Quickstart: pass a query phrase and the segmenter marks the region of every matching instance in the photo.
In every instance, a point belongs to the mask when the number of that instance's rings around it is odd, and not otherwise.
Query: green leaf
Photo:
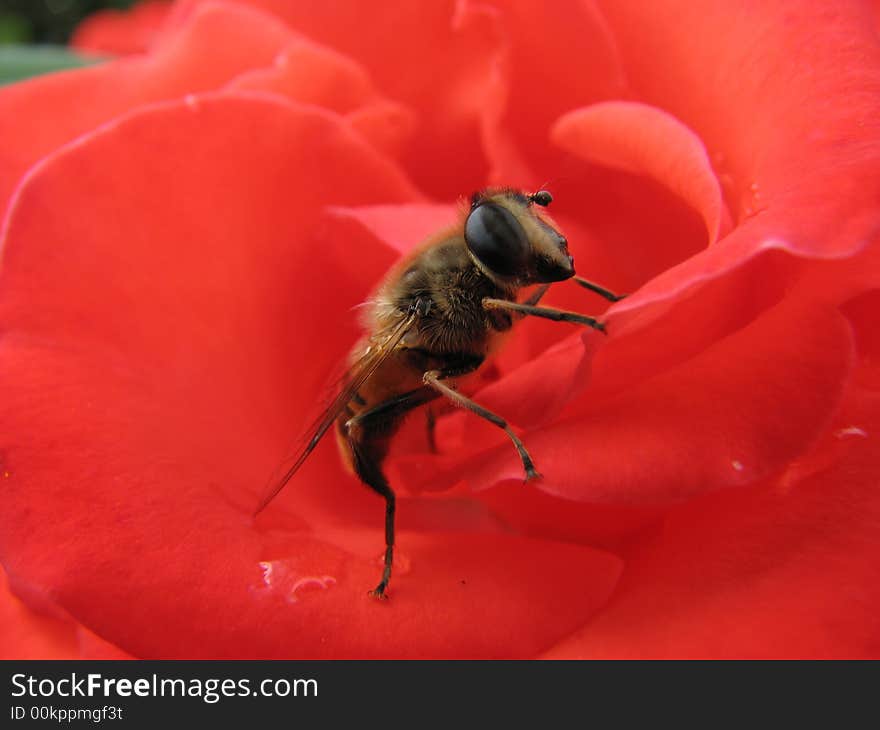
[[[100,57],[86,56],[73,52],[64,46],[44,45],[14,45],[0,45],[0,84],[6,84],[49,72],[86,66],[107,60]]]
[[[18,15],[6,13],[0,13],[0,43],[6,44],[13,43],[25,43],[31,40],[32,36],[32,28],[29,22],[24,18]]]

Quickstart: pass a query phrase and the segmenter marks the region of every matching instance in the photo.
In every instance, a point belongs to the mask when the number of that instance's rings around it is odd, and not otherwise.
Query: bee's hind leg
[[[437,454],[438,450],[436,442],[436,416],[432,407],[428,405],[425,410],[426,416],[426,430],[427,442],[430,453]]]
[[[422,387],[384,401],[351,418],[345,424],[348,444],[351,451],[354,470],[362,482],[382,496],[386,500],[385,523],[386,547],[381,581],[370,594],[378,598],[385,598],[385,592],[391,577],[395,539],[395,519],[396,497],[381,469],[381,464],[386,454],[389,438],[405,413],[438,397],[428,388]]]
[[[386,597],[385,592],[391,577],[395,536],[395,522],[396,496],[386,479],[379,465],[383,454],[377,454],[370,444],[349,439],[349,444],[354,458],[353,463],[356,474],[364,483],[383,497],[386,503],[385,518],[385,538],[386,544],[383,573],[379,584],[369,594],[381,599]]]

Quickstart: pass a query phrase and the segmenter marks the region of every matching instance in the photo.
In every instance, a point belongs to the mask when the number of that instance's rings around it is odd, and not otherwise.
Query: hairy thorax
[[[374,301],[374,316],[381,320],[385,318],[396,318],[406,314],[414,306],[420,307],[423,315],[419,317],[418,327],[404,344],[408,348],[417,349],[439,355],[463,352],[486,355],[499,334],[510,328],[511,323],[508,314],[485,311],[481,303],[485,297],[511,298],[513,293],[500,287],[481,272],[469,255],[463,238],[455,237],[440,245],[424,249],[402,264],[402,273],[388,286],[379,291]]]

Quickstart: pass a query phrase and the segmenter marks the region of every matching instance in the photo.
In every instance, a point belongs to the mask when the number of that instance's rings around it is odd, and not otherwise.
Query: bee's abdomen
[[[390,356],[352,396],[340,413],[336,421],[337,442],[342,456],[348,467],[353,470],[352,444],[368,446],[372,454],[383,457],[387,449],[388,442],[399,426],[405,413],[393,408],[383,408],[383,404],[392,403],[402,395],[423,387],[422,372],[412,364],[406,350],[401,349]],[[356,420],[366,414],[373,414],[368,419]]]

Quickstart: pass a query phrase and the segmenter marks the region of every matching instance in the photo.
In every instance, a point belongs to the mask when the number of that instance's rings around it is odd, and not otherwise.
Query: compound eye
[[[531,200],[536,204],[543,207],[547,207],[553,200],[552,196],[549,191],[544,190],[540,190],[531,196]]]
[[[512,213],[505,208],[494,203],[485,203],[472,210],[467,219],[465,227],[465,239],[469,249],[489,270],[502,276],[513,276],[522,272],[528,263],[529,245],[525,232]]]

